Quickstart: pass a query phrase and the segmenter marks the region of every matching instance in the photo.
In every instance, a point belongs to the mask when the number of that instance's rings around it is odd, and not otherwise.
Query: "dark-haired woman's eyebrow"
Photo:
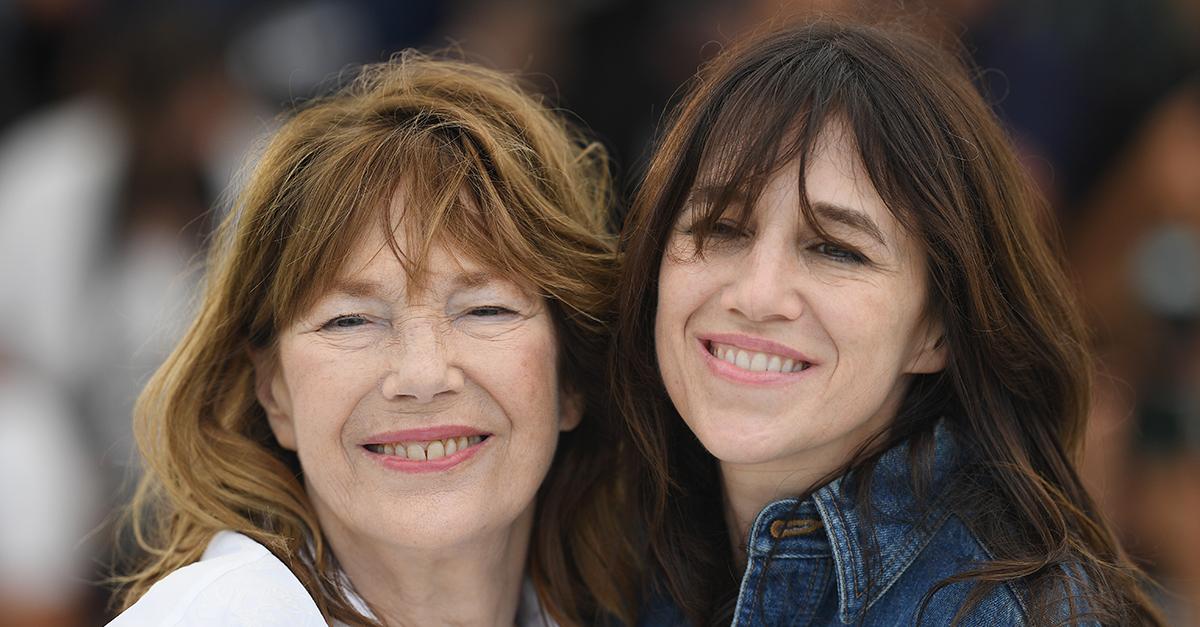
[[[812,203],[812,211],[822,219],[832,221],[866,234],[887,248],[887,242],[881,230],[869,216],[860,211],[836,204],[821,201]]]
[[[716,185],[697,185],[690,190],[685,204],[689,204],[701,203],[707,205],[718,201],[724,199],[730,204],[739,205],[745,202],[747,198],[746,193],[740,189],[730,189],[724,186]]]

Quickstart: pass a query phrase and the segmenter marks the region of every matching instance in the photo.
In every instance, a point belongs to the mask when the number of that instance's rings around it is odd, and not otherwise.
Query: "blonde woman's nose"
[[[424,403],[431,402],[440,396],[460,391],[464,384],[464,374],[454,361],[446,342],[446,334],[437,320],[430,318],[407,320],[399,326],[396,336],[387,348],[387,371],[381,383],[381,392],[386,398],[394,400],[408,400]]]

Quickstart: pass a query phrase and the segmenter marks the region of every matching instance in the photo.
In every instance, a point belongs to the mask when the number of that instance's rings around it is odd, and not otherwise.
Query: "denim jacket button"
[[[824,523],[819,519],[806,519],[777,519],[772,522],[769,529],[771,536],[776,540],[784,538],[806,535],[821,529]]]

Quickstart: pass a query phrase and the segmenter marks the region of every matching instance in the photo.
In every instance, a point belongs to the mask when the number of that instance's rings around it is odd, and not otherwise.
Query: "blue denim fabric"
[[[939,581],[991,559],[984,547],[947,507],[945,488],[960,463],[953,438],[943,424],[937,427],[931,489],[922,508],[913,494],[907,443],[882,455],[872,477],[873,528],[879,551],[869,551],[862,544],[864,524],[849,483],[838,479],[818,490],[807,500],[788,499],[772,502],[759,513],[752,527],[747,545],[747,565],[741,585],[733,625],[783,625],[794,626],[847,624],[873,626],[915,625],[924,596]],[[960,625],[1022,625],[1027,623],[1027,609],[1016,589],[1010,584],[997,587],[962,620]],[[930,597],[921,616],[921,625],[949,625],[974,584],[960,583],[945,587]],[[656,596],[646,607],[638,624],[648,627],[687,624],[681,612],[667,599]]]

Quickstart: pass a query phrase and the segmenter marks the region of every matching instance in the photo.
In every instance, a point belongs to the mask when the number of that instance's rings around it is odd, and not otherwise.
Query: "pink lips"
[[[813,359],[787,346],[764,339],[737,334],[706,334],[698,338],[706,343],[714,342],[722,344],[732,345],[744,350],[757,352],[772,353],[798,361],[815,363]]]
[[[360,446],[364,454],[375,459],[386,468],[412,474],[434,473],[448,470],[463,463],[472,458],[491,442],[490,434],[473,428],[461,426],[440,426],[383,433],[372,436]],[[472,436],[484,436],[483,441],[435,460],[417,461],[392,455],[377,453],[364,447],[369,444],[394,444],[400,442],[427,441]]]
[[[737,334],[707,334],[699,337],[696,345],[702,358],[710,370],[719,377],[737,383],[758,386],[772,386],[787,385],[806,378],[816,364],[811,358],[789,347],[765,339]],[[796,361],[810,363],[810,367],[797,372],[772,372],[747,370],[717,358],[708,350],[712,342],[729,345],[748,351],[769,353]]]
[[[488,433],[471,427],[452,425],[447,425],[382,433],[372,436],[363,442],[363,444],[393,444],[397,442],[440,440],[451,438],[489,435]]]

